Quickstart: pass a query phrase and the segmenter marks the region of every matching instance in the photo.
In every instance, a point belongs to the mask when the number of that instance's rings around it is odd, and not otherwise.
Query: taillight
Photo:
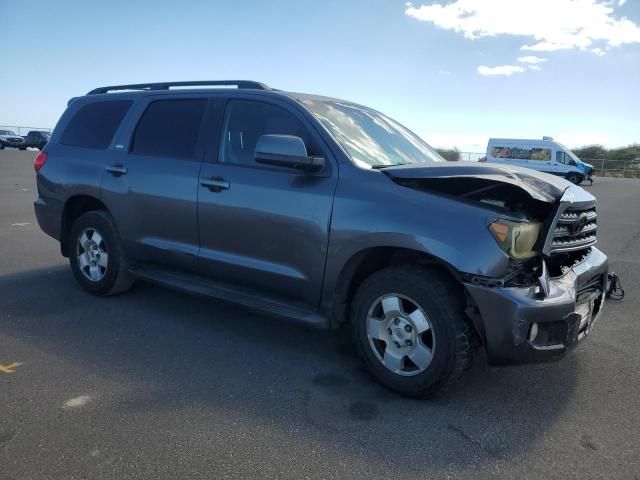
[[[47,159],[47,153],[43,151],[42,151],[40,152],[39,152],[35,159],[34,164],[34,168],[36,172],[37,173],[44,165]]]

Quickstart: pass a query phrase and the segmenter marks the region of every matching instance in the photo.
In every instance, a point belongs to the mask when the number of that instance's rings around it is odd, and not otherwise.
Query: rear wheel
[[[124,254],[119,236],[112,218],[106,211],[93,211],[81,215],[72,225],[68,246],[71,268],[78,283],[86,290],[97,295],[113,295],[127,290],[133,285],[133,280],[128,272],[129,264]]]
[[[473,352],[470,324],[464,312],[465,303],[457,284],[438,269],[409,266],[385,268],[366,279],[357,291],[352,304],[352,317],[355,341],[361,356],[370,372],[385,386],[404,395],[415,397],[426,397],[436,392],[449,388],[471,364]]]
[[[18,148],[22,151],[26,150],[27,147],[20,147]]]
[[[575,173],[568,173],[566,179],[569,181],[574,184],[579,185],[583,180],[583,176],[579,174]]]

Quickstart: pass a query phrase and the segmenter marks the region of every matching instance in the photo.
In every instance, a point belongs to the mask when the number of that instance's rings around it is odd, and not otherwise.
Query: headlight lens
[[[542,224],[537,222],[530,222],[524,223],[505,220],[499,220],[490,224],[489,228],[499,244],[513,259],[527,259],[537,254],[532,250],[539,236]]]

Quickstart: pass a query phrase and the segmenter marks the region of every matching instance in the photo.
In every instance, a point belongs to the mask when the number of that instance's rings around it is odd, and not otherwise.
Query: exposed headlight
[[[539,236],[542,224],[537,222],[516,222],[505,220],[497,220],[489,225],[490,230],[501,247],[514,259],[527,259],[537,254],[532,250]]]

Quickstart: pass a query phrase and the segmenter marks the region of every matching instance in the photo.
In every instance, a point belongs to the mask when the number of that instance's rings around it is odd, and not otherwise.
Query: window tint
[[[97,149],[105,149],[110,144],[117,129],[132,103],[129,99],[122,101],[107,101],[90,103],[80,108],[69,122],[62,135],[60,143],[66,145]]]
[[[185,99],[181,100],[165,100],[152,102],[145,111],[136,128],[131,149],[133,153],[148,155],[185,158],[196,158],[196,146],[202,119],[207,103],[207,99]]]
[[[221,162],[248,165],[257,165],[254,158],[256,145],[259,137],[265,134],[282,134],[298,136],[304,141],[308,155],[322,155],[312,140],[309,133],[300,120],[291,113],[280,107],[264,103],[249,101],[230,101],[225,118],[223,135],[221,140],[219,158]]]

